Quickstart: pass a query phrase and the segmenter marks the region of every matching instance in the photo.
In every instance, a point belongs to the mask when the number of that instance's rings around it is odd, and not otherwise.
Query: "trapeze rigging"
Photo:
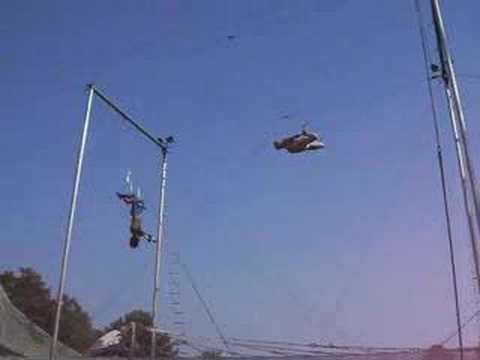
[[[131,174],[129,170],[126,178],[127,192],[123,193],[117,192],[116,194],[120,200],[130,207],[130,239],[129,244],[131,248],[137,248],[141,240],[145,240],[151,243],[156,242],[152,235],[144,230],[143,225],[142,216],[146,208],[143,198],[139,189],[135,192],[130,178]],[[301,133],[280,139],[273,142],[275,149],[279,150],[284,149],[290,153],[299,153],[323,149],[325,145],[321,137],[316,133],[307,129],[307,125],[304,123]],[[173,137],[168,137],[164,139],[160,138],[158,140],[163,144],[170,144],[174,142]]]

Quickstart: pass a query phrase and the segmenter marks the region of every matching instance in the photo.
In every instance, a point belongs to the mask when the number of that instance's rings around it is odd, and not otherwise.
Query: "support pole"
[[[449,209],[448,198],[446,188],[445,173],[443,163],[443,158],[440,145],[439,144],[437,151],[440,173],[442,188],[442,194],[444,202],[444,211],[446,219],[446,223],[449,249],[453,290],[457,330],[458,344],[460,351],[460,360],[464,360],[464,355],[463,334],[461,320],[461,315],[456,268],[455,255],[455,251],[453,241]],[[470,223],[471,219],[469,219]]]
[[[158,307],[160,287],[161,255],[165,221],[165,197],[167,172],[168,149],[166,146],[162,148],[161,173],[161,179],[160,200],[158,218],[157,240],[156,243],[155,266],[154,285],[153,291],[152,312],[152,320],[151,353],[151,359],[154,360],[156,356],[156,334],[158,330]]]
[[[432,79],[431,68],[432,62],[430,58],[426,43],[426,32],[420,4],[420,0],[415,0],[415,5],[417,13],[418,23],[426,75],[428,92],[432,111],[432,116],[437,152],[437,157],[439,168],[443,201],[445,218],[449,249],[453,291],[457,330],[458,342],[458,346],[460,350],[460,360],[464,360],[463,334],[461,320],[461,313],[458,288],[457,275],[455,257],[455,251],[450,216],[449,204],[446,183],[440,133],[438,119],[432,85]],[[471,224],[471,219],[469,219],[469,228]]]
[[[453,99],[450,90],[446,88],[446,95],[449,106],[449,111],[453,136],[457,155],[457,159],[462,189],[463,199],[467,220],[467,226],[468,224],[470,242],[474,264],[475,278],[476,287],[480,292],[480,263],[477,245],[477,241],[475,229],[475,219],[474,208],[472,208],[469,202],[469,180],[468,171],[465,162],[464,152],[463,150],[461,138],[459,132],[458,124],[454,110]]]
[[[446,32],[439,0],[431,0],[431,6],[437,40],[438,50],[442,68],[442,77],[444,82],[445,90],[450,111],[450,115],[455,142],[464,199],[464,202],[469,228],[471,244],[474,261],[476,282],[480,294],[480,264],[478,250],[478,236],[480,233],[480,205],[477,194],[477,188],[473,164],[470,157],[466,123],[464,115],[462,102],[451,55],[448,45]]]
[[[68,224],[65,238],[61,268],[61,274],[57,296],[57,302],[54,328],[49,357],[50,360],[54,360],[56,356],[61,313],[63,304],[63,300],[68,263],[74,222],[76,213],[80,181],[82,172],[85,149],[87,141],[89,126],[90,122],[92,105],[94,93],[94,87],[89,85],[88,97],[84,123],[79,150],[78,151],[73,189],[68,220]]]
[[[130,352],[130,357],[132,360],[135,356],[136,346],[136,324],[135,322],[131,322],[130,325],[131,330],[130,349],[129,354]]]

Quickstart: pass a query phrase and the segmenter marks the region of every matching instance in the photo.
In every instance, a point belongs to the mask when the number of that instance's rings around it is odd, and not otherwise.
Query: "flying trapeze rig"
[[[80,148],[78,155],[75,178],[62,264],[62,270],[57,299],[57,309],[55,321],[55,326],[50,355],[50,359],[55,359],[62,302],[69,251],[77,203],[78,191],[92,105],[92,100],[94,96],[102,100],[136,129],[155,144],[160,147],[162,152],[161,193],[158,231],[156,237],[145,231],[143,225],[142,216],[146,209],[145,201],[140,191],[135,192],[132,185],[125,193],[117,193],[118,198],[130,209],[130,247],[137,248],[142,240],[156,244],[157,251],[156,255],[155,274],[152,310],[153,319],[152,336],[152,344],[155,344],[155,335],[158,330],[158,313],[156,309],[158,305],[160,254],[164,215],[163,210],[165,201],[164,196],[166,172],[166,159],[169,145],[175,141],[170,137],[164,139],[154,137],[96,88],[90,84],[85,123]],[[469,144],[467,140],[465,120],[453,64],[447,44],[444,26],[438,0],[431,0],[435,28],[439,53],[439,64],[429,64],[428,56],[425,56],[428,76],[443,81],[450,111],[453,132],[457,141],[456,148],[459,166],[460,170],[465,174],[461,174],[465,208],[467,216],[475,265],[477,287],[480,289],[480,264],[477,251],[478,233],[480,226],[480,201],[477,197],[475,176],[469,153]],[[297,154],[320,150],[325,148],[325,144],[319,135],[303,126],[301,132],[293,135],[284,137],[273,141],[273,147],[277,150],[284,150],[290,154]],[[461,338],[462,328],[458,318],[458,326],[459,348],[463,347]],[[231,35],[226,38],[231,41],[235,40],[235,35]],[[152,346],[152,360],[155,356],[155,346]]]
[[[131,248],[137,248],[141,240],[145,240],[151,243],[155,243],[156,241],[153,235],[144,230],[142,216],[146,208],[144,199],[140,188],[134,189],[130,171],[128,171],[125,181],[126,183],[127,191],[124,193],[117,192],[116,195],[122,202],[130,208],[129,214],[130,216],[130,239],[129,244]],[[285,137],[274,141],[273,145],[276,150],[286,150],[288,153],[295,154],[324,149],[325,145],[319,134],[308,129],[306,123],[302,126],[302,130],[300,133]],[[164,139],[158,138],[162,143],[169,145],[174,143],[174,138],[170,136]]]

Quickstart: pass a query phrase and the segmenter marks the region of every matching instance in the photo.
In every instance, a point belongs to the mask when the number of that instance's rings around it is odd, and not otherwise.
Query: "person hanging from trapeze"
[[[117,192],[118,198],[130,207],[130,234],[131,232],[130,244],[129,242],[131,248],[137,248],[141,240],[144,239],[149,242],[155,242],[155,241],[152,235],[144,231],[142,219],[142,215],[146,208],[140,192],[134,193],[132,184],[130,180],[130,172],[129,172],[126,179],[126,182],[128,186],[128,192],[124,194]]]

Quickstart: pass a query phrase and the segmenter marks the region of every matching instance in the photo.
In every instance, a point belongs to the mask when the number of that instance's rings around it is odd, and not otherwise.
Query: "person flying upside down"
[[[315,150],[319,150],[325,147],[325,145],[321,139],[319,135],[306,129],[306,125],[304,125],[301,133],[278,140],[273,143],[274,147],[278,150],[283,149],[290,153],[298,153]]]

